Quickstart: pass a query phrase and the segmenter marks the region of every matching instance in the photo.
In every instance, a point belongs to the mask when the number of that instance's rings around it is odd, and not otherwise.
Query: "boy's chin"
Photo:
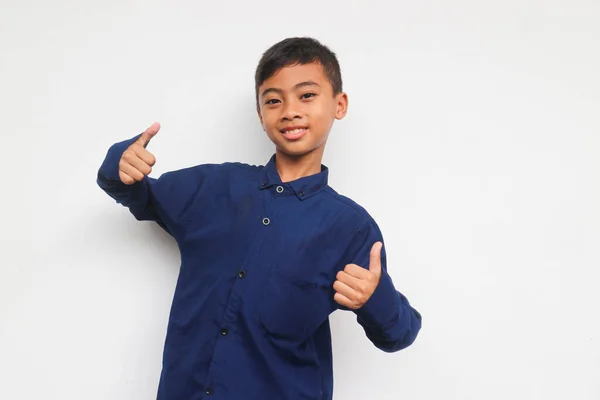
[[[303,156],[309,153],[308,151],[300,151],[298,150],[294,151],[287,149],[279,147],[277,149],[279,154],[289,157],[294,158],[298,158]]]
[[[308,148],[304,147],[300,148],[292,148],[280,146],[277,146],[277,152],[283,156],[295,159],[300,159],[304,157],[308,157],[316,151],[318,151],[319,147],[315,148]]]
[[[294,148],[290,148],[290,146],[277,146],[277,149],[279,153],[285,156],[287,156],[291,158],[300,158],[307,155],[311,153],[314,149],[311,149],[303,147]]]

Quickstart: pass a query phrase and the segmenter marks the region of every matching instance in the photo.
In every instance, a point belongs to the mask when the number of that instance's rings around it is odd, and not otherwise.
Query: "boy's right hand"
[[[160,128],[160,124],[155,122],[132,144],[125,151],[122,156],[119,163],[119,175],[121,182],[127,185],[131,185],[141,180],[152,171],[152,167],[156,161],[155,156],[145,149],[151,139],[157,134]]]

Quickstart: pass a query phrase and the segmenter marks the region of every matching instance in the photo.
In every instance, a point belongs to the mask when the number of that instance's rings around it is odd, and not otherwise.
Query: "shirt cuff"
[[[114,144],[110,147],[104,160],[98,172],[101,177],[107,180],[117,181],[120,180],[119,173],[119,163],[122,156],[129,146],[135,142],[141,135],[140,133],[134,137],[130,139],[120,142]]]
[[[400,302],[400,295],[395,288],[390,276],[383,270],[379,283],[374,292],[364,305],[360,309],[356,310],[356,314],[360,320],[370,326],[375,327],[387,325],[399,312]]]

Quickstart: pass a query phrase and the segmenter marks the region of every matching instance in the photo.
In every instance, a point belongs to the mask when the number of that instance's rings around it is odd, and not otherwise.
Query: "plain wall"
[[[599,276],[600,256],[600,1],[404,1],[200,2],[199,1],[0,1],[1,226],[0,279],[0,399],[143,400],[155,398],[168,315],[179,266],[176,244],[156,224],[137,221],[96,186],[96,172],[110,144],[139,134],[156,119],[163,127],[149,147],[158,161],[152,176],[199,163],[233,161],[264,165],[274,149],[260,128],[254,105],[253,73],[262,52],[285,36],[315,36],[338,54],[350,103],[348,116],[335,124],[324,156],[332,187],[363,205],[379,223],[386,240],[389,270],[399,289],[423,315],[423,330],[411,348],[389,355],[372,346],[350,312],[333,314],[335,400],[450,399],[462,400],[558,399],[597,400],[600,396]]]

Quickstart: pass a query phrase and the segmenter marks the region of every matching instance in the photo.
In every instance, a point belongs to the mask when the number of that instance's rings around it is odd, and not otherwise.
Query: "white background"
[[[600,253],[600,2],[594,0],[421,1],[306,1],[296,2],[102,1],[0,1],[1,229],[0,276],[0,399],[141,400],[155,398],[168,313],[180,262],[175,243],[154,224],[138,222],[95,185],[97,170],[110,144],[132,137],[157,120],[164,126],[149,148],[159,159],[153,175],[204,162],[240,161],[264,165],[273,149],[260,127],[254,108],[253,72],[263,51],[286,36],[314,36],[337,52],[350,101],[349,116],[334,125],[323,162],[331,169],[330,186],[366,207],[380,225],[387,243],[389,269],[398,287],[423,315],[423,329],[413,347],[391,355],[372,347],[351,313],[334,313],[335,400],[376,399],[572,399],[600,399],[600,294],[598,290]]]

